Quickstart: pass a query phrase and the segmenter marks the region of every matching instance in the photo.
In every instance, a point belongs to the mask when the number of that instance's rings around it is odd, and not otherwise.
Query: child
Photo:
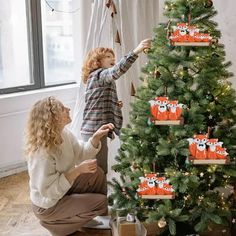
[[[72,121],[69,113],[70,109],[66,107],[58,100],[53,97],[48,97],[37,102],[33,107],[30,113],[26,130],[26,150],[29,176],[30,194],[30,198],[32,202],[34,214],[39,218],[41,225],[48,229],[53,236],[63,236],[71,234],[79,230],[95,217],[107,213],[107,188],[105,176],[101,168],[97,167],[96,159],[94,159],[100,148],[100,139],[107,134],[109,130],[115,127],[111,124],[106,124],[102,126],[93,134],[88,142],[79,141],[64,127]]]
[[[82,76],[83,82],[87,84],[85,98],[85,107],[83,117],[83,121],[81,129],[81,134],[84,141],[87,141],[102,124],[110,123],[114,124],[114,131],[118,136],[122,125],[122,121],[123,119],[121,110],[122,104],[118,100],[115,81],[121,77],[131,66],[137,58],[139,53],[146,49],[149,49],[151,45],[151,39],[145,39],[132,51],[122,58],[119,62],[115,64],[115,56],[113,50],[108,48],[97,48],[89,52],[82,68]],[[103,146],[97,156],[98,165],[102,168],[105,174],[107,173],[107,156],[108,152],[107,143],[107,137],[104,136],[101,140]]]

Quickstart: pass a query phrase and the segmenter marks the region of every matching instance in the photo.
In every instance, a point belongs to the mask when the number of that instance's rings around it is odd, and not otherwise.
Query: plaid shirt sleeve
[[[110,83],[111,81],[112,80],[116,80],[122,76],[131,66],[136,60],[138,57],[138,55],[137,55],[131,51],[118,62],[113,67],[102,70],[100,74],[99,75],[99,80],[102,80],[99,82],[103,82]]]

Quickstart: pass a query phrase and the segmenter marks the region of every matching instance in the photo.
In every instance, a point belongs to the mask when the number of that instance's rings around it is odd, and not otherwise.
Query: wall
[[[73,110],[78,92],[78,85],[69,85],[67,86],[63,86],[39,90],[25,92],[5,95],[0,95],[0,178],[12,174],[19,172],[26,169],[26,165],[23,153],[23,133],[29,109],[35,102],[47,96],[54,96],[63,102],[67,106],[71,108],[71,118],[72,116]],[[76,28],[74,28],[75,47],[76,73],[78,76],[78,81],[80,78],[80,74],[83,57],[83,51],[87,35],[88,28],[90,20],[92,0],[78,0],[73,2],[73,9],[79,9],[79,14],[75,14],[73,19],[77,23],[72,25]]]
[[[23,146],[23,133],[27,118],[27,115],[30,108],[36,101],[47,96],[55,96],[60,100],[67,106],[69,106],[72,110],[75,104],[76,94],[78,86],[71,85],[69,86],[62,86],[60,87],[26,92],[8,95],[4,95],[0,96],[0,154],[0,177],[1,177],[16,173],[26,169],[26,166],[22,148]]]
[[[212,0],[215,8],[218,12],[218,14],[212,19],[218,23],[218,28],[221,32],[222,36],[219,43],[223,43],[225,47],[226,55],[226,61],[230,61],[233,63],[231,67],[229,67],[229,71],[233,72],[235,76],[234,77],[230,79],[233,85],[234,89],[236,89],[236,82],[235,78],[236,74],[236,64],[235,60],[236,56],[236,33],[234,30],[236,27],[236,13],[234,9],[236,8],[236,1],[234,0],[229,0],[225,1],[219,0]],[[164,4],[165,0],[160,0],[160,10],[159,15],[160,13],[160,19],[159,17],[160,22],[165,22],[167,21],[165,17],[163,15]]]
[[[226,59],[227,61],[231,61],[233,63],[229,70],[230,71],[234,73],[234,77],[230,80],[233,84],[234,89],[236,89],[236,82],[235,78],[236,74],[236,60],[235,62],[236,54],[236,34],[235,30],[236,26],[236,13],[234,9],[236,8],[236,1],[234,0],[229,0],[225,1],[219,0],[213,0],[214,5],[219,14],[215,16],[215,21],[218,22],[218,29],[221,31],[222,35],[220,42],[224,44],[226,53]]]

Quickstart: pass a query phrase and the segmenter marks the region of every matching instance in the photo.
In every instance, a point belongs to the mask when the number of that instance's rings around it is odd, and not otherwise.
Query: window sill
[[[37,101],[48,96],[54,96],[61,101],[66,104],[72,104],[75,102],[77,94],[79,90],[79,85],[77,84],[72,84],[70,85],[60,86],[41,89],[39,90],[32,90],[18,93],[14,93],[10,94],[0,95],[0,117],[8,115],[13,112],[15,113],[20,112],[24,112],[26,111]]]

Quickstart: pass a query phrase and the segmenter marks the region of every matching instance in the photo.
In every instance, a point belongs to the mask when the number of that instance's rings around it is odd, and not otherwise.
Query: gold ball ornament
[[[164,228],[167,224],[166,220],[163,218],[161,218],[158,222],[158,227],[160,228]]]
[[[211,41],[211,42],[213,45],[217,45],[219,41],[217,38],[213,38]]]
[[[207,8],[211,8],[213,5],[213,1],[211,0],[207,0],[204,5],[206,9]]]
[[[150,50],[149,48],[145,48],[144,50],[143,48],[143,52],[146,54],[148,54]]]
[[[208,167],[207,171],[210,173],[214,173],[216,171],[217,167],[216,165],[211,165],[213,166]]]

